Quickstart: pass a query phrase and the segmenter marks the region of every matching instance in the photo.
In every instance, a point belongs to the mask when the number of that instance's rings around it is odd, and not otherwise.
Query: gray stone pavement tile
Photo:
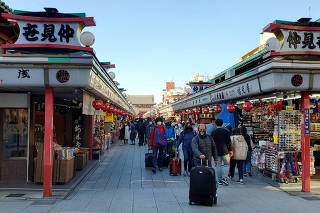
[[[157,208],[155,207],[134,207],[133,209],[133,213],[158,213]]]
[[[36,206],[30,205],[32,206],[29,206],[22,211],[24,213],[45,213],[49,212],[52,207],[53,209],[53,206],[49,205],[51,206],[47,205],[49,206]]]

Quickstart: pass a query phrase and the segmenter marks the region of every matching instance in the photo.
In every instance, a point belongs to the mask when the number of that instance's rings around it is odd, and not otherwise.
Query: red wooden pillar
[[[43,177],[43,196],[46,197],[52,196],[52,181],[53,153],[53,125],[54,103],[54,97],[53,88],[46,88],[45,91],[45,126],[44,147],[44,156]]]
[[[303,119],[303,123],[301,131],[302,153],[302,191],[305,192],[310,192],[310,96],[309,92],[302,92],[301,99],[302,97],[302,105]]]
[[[92,115],[90,115],[90,137],[89,152],[89,159],[92,160],[93,158],[93,124],[94,116]]]

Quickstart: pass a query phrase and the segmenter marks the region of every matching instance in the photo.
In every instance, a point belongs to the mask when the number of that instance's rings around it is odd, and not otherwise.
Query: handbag
[[[157,128],[155,128],[156,134],[156,144],[160,146],[166,146],[167,144],[166,136],[157,131]]]

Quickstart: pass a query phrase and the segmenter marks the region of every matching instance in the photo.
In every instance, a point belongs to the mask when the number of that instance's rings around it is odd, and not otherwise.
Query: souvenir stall
[[[255,143],[255,145],[252,156],[252,165],[257,168],[266,175],[280,182],[297,182],[300,180],[302,171],[301,146],[301,135],[302,113],[299,104],[293,105],[285,105],[282,103],[288,101],[278,101],[269,99],[269,102],[263,101],[258,101],[253,103],[249,102],[245,102],[242,106],[252,105],[251,110],[243,110],[243,117],[242,124],[247,127],[249,133]],[[292,100],[288,102],[292,103],[300,100]]]

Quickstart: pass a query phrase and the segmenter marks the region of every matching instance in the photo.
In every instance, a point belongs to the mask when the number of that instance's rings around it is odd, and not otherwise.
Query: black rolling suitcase
[[[153,167],[153,154],[149,152],[149,149],[146,154],[145,152],[145,168]]]
[[[191,171],[190,176],[189,202],[190,206],[193,203],[212,206],[213,204],[217,204],[217,192],[216,179],[215,170],[212,168],[206,167],[202,165],[202,160],[201,162],[202,166],[193,168]]]

